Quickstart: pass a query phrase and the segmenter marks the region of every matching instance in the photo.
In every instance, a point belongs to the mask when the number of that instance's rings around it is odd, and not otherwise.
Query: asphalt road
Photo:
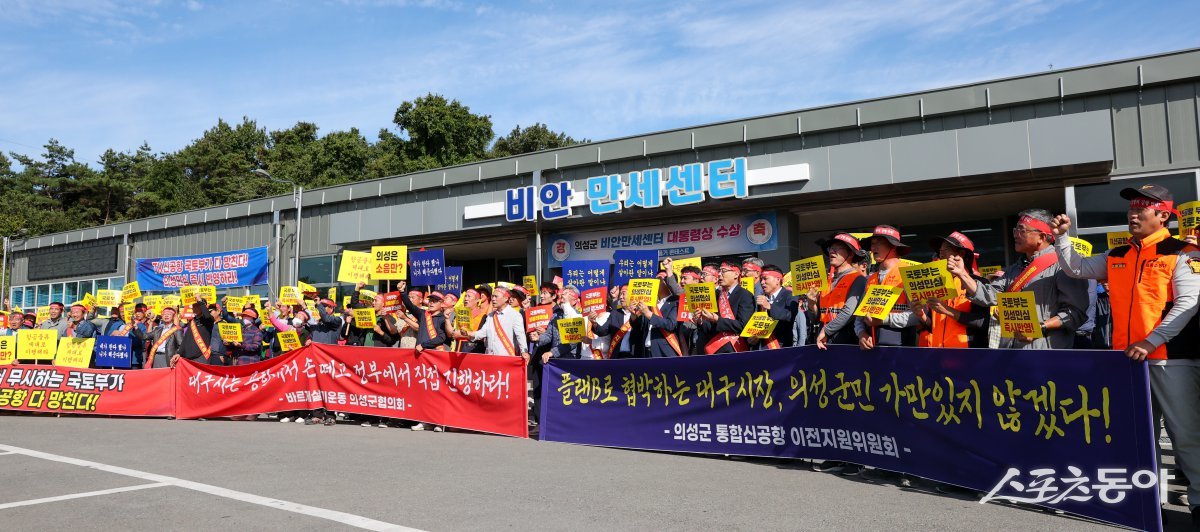
[[[466,433],[439,433],[362,427],[347,422],[334,427],[303,426],[296,423],[52,417],[0,415],[0,527],[6,530],[245,530],[278,529],[302,530],[414,528],[424,530],[708,530],[853,530],[876,529],[980,530],[1103,529],[1103,525],[1040,511],[937,494],[925,483],[902,489],[891,479],[865,480],[809,471],[807,462],[791,460],[741,460],[587,447]],[[1181,526],[1188,518],[1179,512],[1171,517]]]

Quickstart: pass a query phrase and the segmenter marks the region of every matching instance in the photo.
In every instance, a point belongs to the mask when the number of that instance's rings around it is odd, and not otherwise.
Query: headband
[[[763,271],[762,274],[763,277],[770,277],[782,280],[784,276],[782,273],[774,271]]]
[[[502,287],[498,287],[493,291],[493,295],[502,294],[506,297],[511,297],[511,292],[506,288]]]
[[[1053,234],[1053,231],[1047,223],[1027,215],[1022,217],[1018,220],[1018,224],[1023,224],[1033,229],[1048,235]]]
[[[756,264],[752,263],[745,263],[741,266],[743,270],[752,271],[763,272],[762,268]]]
[[[467,294],[472,294],[477,297],[480,295],[478,291],[474,289],[468,289],[464,291],[464,296]]]
[[[1144,197],[1138,197],[1130,200],[1130,208],[1141,209],[1150,208],[1159,211],[1166,211],[1175,213],[1173,201],[1159,201]]]
[[[698,281],[701,277],[698,275],[694,273],[690,272],[687,272],[682,274],[682,278],[686,280],[689,279]]]
[[[719,273],[718,269],[713,266],[709,265],[703,267],[703,271],[708,273],[715,274],[714,275]]]
[[[721,268],[724,269],[729,269],[736,270],[740,271],[740,267],[734,264],[727,262],[725,262],[721,264]]]

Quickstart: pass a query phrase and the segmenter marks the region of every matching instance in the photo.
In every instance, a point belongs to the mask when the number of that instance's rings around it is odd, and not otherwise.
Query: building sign
[[[759,213],[748,215],[727,217],[708,221],[664,225],[647,228],[634,228],[588,233],[549,235],[548,265],[555,268],[568,260],[611,260],[616,250],[657,250],[659,258],[700,256],[707,257],[775,250],[778,246],[775,213]]]
[[[140,259],[136,260],[137,280],[141,290],[152,291],[174,290],[186,286],[210,286],[219,288],[252,286],[268,284],[268,256],[267,247],[255,248],[225,252],[167,258]]]
[[[667,169],[652,169],[631,172],[625,175],[615,174],[590,177],[586,181],[585,199],[591,214],[612,214],[631,207],[654,208],[663,206],[665,195],[667,203],[674,206],[701,203],[708,197],[715,199],[747,197],[748,193],[746,157],[674,166]],[[546,183],[539,187],[529,186],[506,190],[504,214],[508,222],[533,221],[540,215],[545,220],[565,218],[572,214],[572,198],[576,193],[569,182]]]

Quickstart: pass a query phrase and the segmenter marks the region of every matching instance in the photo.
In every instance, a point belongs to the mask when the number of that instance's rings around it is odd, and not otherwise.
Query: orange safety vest
[[[1195,252],[1196,247],[1171,237],[1169,230],[1163,228],[1134,246],[1130,244],[1119,246],[1109,251],[1107,258],[1107,268],[1112,320],[1112,349],[1124,350],[1131,344],[1145,339],[1161,322],[1170,309],[1176,294],[1173,293],[1172,276],[1178,264],[1181,252]],[[1195,338],[1185,339],[1196,330],[1195,317],[1179,336],[1155,350],[1148,358],[1162,360],[1175,353],[1170,344],[1180,348],[1182,358],[1195,357]]]
[[[853,270],[842,276],[839,280],[831,289],[829,293],[820,296],[819,302],[822,306],[819,309],[819,319],[821,323],[826,324],[833,320],[841,311],[845,305],[849,290],[853,284],[862,274],[855,270]]]
[[[931,329],[920,331],[918,338],[918,346],[926,347],[967,348],[969,339],[966,326],[952,317],[936,312],[930,312]],[[971,309],[971,302],[966,297],[959,278],[953,278],[958,293],[958,297],[945,302],[946,306],[965,313]],[[925,313],[924,307],[913,311]]]

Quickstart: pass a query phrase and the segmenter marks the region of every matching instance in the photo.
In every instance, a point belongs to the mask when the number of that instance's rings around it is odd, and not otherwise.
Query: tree
[[[406,170],[410,172],[460,164],[484,159],[487,154],[487,148],[494,135],[490,116],[473,114],[468,107],[455,100],[447,101],[443,96],[430,93],[411,102],[403,102],[396,111],[392,122],[408,137],[404,145],[408,162]]]
[[[578,141],[565,134],[552,131],[546,125],[539,122],[527,128],[523,129],[518,125],[507,135],[497,139],[492,147],[490,154],[490,158],[498,158],[569,146],[577,144],[591,142],[586,139]]]

